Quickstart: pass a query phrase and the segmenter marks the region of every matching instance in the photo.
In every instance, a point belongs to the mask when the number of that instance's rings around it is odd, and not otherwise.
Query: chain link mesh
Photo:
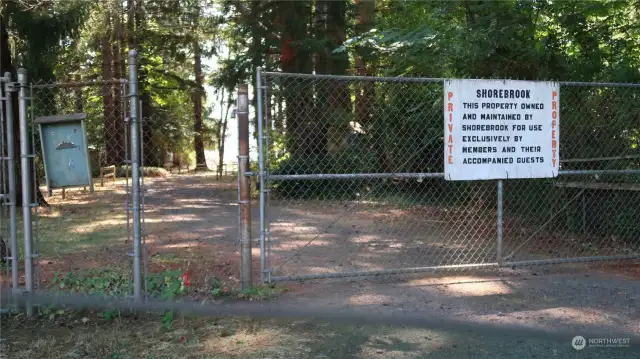
[[[73,292],[107,292],[118,295],[129,295],[132,290],[131,262],[133,247],[132,186],[130,159],[129,95],[125,80],[85,82],[40,82],[32,84],[32,99],[30,103],[30,131],[34,134],[35,168],[40,205],[34,223],[34,249],[37,279],[41,290],[69,290]],[[194,115],[192,106],[177,105],[190,100],[188,91],[176,91],[169,98],[177,103],[152,102],[149,107],[142,98],[139,105],[141,176],[142,258],[145,292],[152,296],[160,295],[157,282],[165,276],[174,277],[176,271],[187,274],[190,287],[206,293],[213,287],[234,281],[238,272],[235,237],[238,222],[228,220],[235,217],[234,195],[237,164],[220,162],[216,152],[211,151],[213,134],[204,132],[207,168],[196,168],[194,149]],[[86,113],[85,124],[94,188],[76,187],[47,190],[40,136],[35,119],[39,117],[74,113]],[[204,118],[204,131],[211,131],[208,118]]]
[[[130,193],[131,179],[128,126],[128,100],[125,80],[85,82],[37,82],[31,85],[30,120],[34,141],[37,195],[40,204],[34,229],[36,276],[42,290],[52,289],[59,290],[69,285],[69,281],[61,281],[64,277],[72,278],[113,276],[112,281],[118,285],[111,286],[103,282],[112,294],[125,295],[130,291],[130,272],[127,253],[131,251],[131,242]],[[47,188],[40,135],[53,137],[54,133],[40,133],[36,118],[65,114],[86,113],[85,124],[89,161],[93,185],[93,192],[90,187]],[[65,288],[84,292],[87,288]],[[89,281],[84,281],[80,286],[90,286]]]
[[[143,164],[145,168],[144,189],[144,230],[147,256],[146,263],[148,274],[161,273],[171,269],[188,273],[190,285],[199,293],[205,293],[227,281],[233,282],[238,275],[236,239],[237,223],[235,188],[237,180],[233,177],[235,169],[233,164],[223,162],[221,166],[217,154],[209,150],[210,145],[205,143],[206,168],[197,166],[194,150],[193,106],[185,106],[184,112],[165,111],[160,104],[155,104],[153,113],[142,113]]]
[[[443,82],[436,79],[381,79],[268,73],[263,76],[267,144],[265,148],[269,199],[266,206],[267,270],[273,280],[454,269],[458,271],[487,266],[497,266],[497,181],[452,182],[443,179]],[[638,168],[637,126],[633,123],[639,109],[636,98],[639,88],[568,84],[561,89],[561,176],[553,179],[504,180],[503,254],[506,265],[517,265],[524,261],[547,260],[551,262],[586,257],[585,261],[604,259],[608,256],[637,256],[640,244],[636,234],[637,174],[606,173],[610,170],[632,170]],[[600,170],[601,174],[570,175],[567,170]]]
[[[583,171],[590,174],[563,176],[553,180],[505,181],[505,253],[511,261],[552,260],[583,258],[596,260],[602,257],[636,255],[640,247],[637,228],[639,190],[637,174],[616,173],[616,171],[637,170],[640,159],[638,152],[637,124],[639,87],[594,86],[575,84],[569,84],[561,87],[561,171]]]

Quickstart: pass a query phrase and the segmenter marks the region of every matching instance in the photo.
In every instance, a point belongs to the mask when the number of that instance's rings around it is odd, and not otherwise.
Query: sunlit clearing
[[[278,245],[272,245],[272,248],[278,250],[296,250],[304,246],[308,247],[311,246],[329,246],[332,242],[324,240],[316,239],[310,242],[313,237],[310,236],[309,239],[291,240],[287,240]]]
[[[126,219],[122,218],[110,218],[105,220],[99,221],[94,221],[77,226],[70,227],[72,231],[82,233],[92,232],[105,229],[106,227],[110,227],[123,226],[127,224]]]
[[[236,356],[240,357],[244,357],[256,352],[262,352],[266,350],[272,351],[279,347],[279,345],[283,339],[289,336],[282,329],[263,329],[255,332],[247,331],[243,331],[227,336],[223,336],[219,334],[214,334],[207,337],[203,343],[203,354],[214,354],[218,355],[222,353],[232,353]]]
[[[512,294],[513,290],[502,282],[496,281],[479,281],[475,282],[459,283],[450,284],[440,287],[441,290],[452,296],[479,296],[502,295]]]
[[[186,241],[188,242],[183,242],[179,243],[162,245],[161,247],[164,248],[188,248],[194,246],[199,246],[200,244],[200,242],[196,241]]]
[[[158,218],[150,218],[146,217],[144,220],[145,223],[151,223],[174,222],[196,222],[201,220],[200,216],[196,215],[184,214],[180,214],[178,215],[171,215],[165,216]]]
[[[523,325],[531,327],[547,327],[551,328],[559,325],[568,324],[601,325],[606,326],[611,325],[612,320],[627,320],[621,318],[606,311],[589,308],[555,307],[546,309],[526,311],[526,310],[509,312],[508,315],[500,317],[500,321],[506,324],[514,324]],[[476,316],[478,319],[491,321],[495,320],[496,314]],[[522,318],[539,318],[538,324],[529,324],[523,323]]]
[[[433,357],[454,357],[452,356],[442,355],[442,348],[450,347],[460,343],[455,343],[452,337],[446,334],[440,332],[430,331],[408,328],[397,329],[393,329],[391,333],[387,333],[370,336],[367,341],[362,344],[358,353],[354,358],[362,359],[367,358],[383,358],[387,359],[404,358],[416,358],[431,357],[432,353],[439,353]]]
[[[360,235],[362,236],[358,236],[353,239],[353,242],[358,243],[375,243],[379,241],[379,236],[365,235]]]
[[[381,305],[393,301],[393,298],[391,296],[375,294],[362,294],[349,297],[349,303],[357,305]]]
[[[219,202],[219,201],[211,199],[205,198],[198,199],[196,198],[190,198],[186,199],[174,199],[174,202],[177,203],[184,203],[188,204],[199,203],[208,203]]]
[[[353,266],[363,269],[374,271],[375,270],[383,270],[386,268],[382,265],[376,265],[372,263],[368,262],[354,261]]]

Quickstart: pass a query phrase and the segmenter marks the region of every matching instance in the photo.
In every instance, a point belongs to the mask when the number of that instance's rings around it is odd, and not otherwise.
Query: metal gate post
[[[251,225],[250,179],[247,175],[249,168],[249,133],[248,88],[247,84],[238,84],[237,112],[239,131],[238,173],[240,218],[239,220],[240,230],[241,278],[241,286],[243,290],[250,289],[252,285],[252,258]]]
[[[265,172],[264,143],[263,114],[263,103],[262,96],[263,90],[261,69],[259,66],[256,71],[256,83],[257,105],[258,141],[259,147],[258,151],[259,157],[259,187],[260,185],[259,198],[260,230],[259,229],[260,247],[260,279],[261,283],[265,283],[266,262],[265,241],[266,234],[265,219],[266,208],[265,195],[265,180],[264,176]]]
[[[25,283],[25,288],[28,294],[32,294],[34,289],[34,284],[32,254],[32,216],[31,209],[32,205],[31,182],[31,167],[29,163],[30,158],[28,129],[27,110],[27,94],[26,90],[27,84],[27,70],[21,67],[18,71],[19,95],[19,130],[20,146],[21,168],[22,201],[24,233]],[[33,309],[31,305],[27,305],[27,315],[31,317]]]
[[[15,291],[19,290],[19,262],[17,232],[16,207],[16,184],[14,140],[13,105],[12,99],[14,90],[10,83],[12,80],[10,72],[6,72],[4,77],[5,81],[4,87],[5,105],[6,136],[7,156],[8,178],[9,213],[10,229],[10,241],[12,268],[12,287]]]
[[[138,117],[137,108],[138,104],[137,85],[136,50],[129,50],[129,88],[130,110],[130,132],[131,154],[132,186],[133,236],[134,251],[133,256],[133,295],[135,300],[140,300],[142,296],[141,259],[141,227],[140,204],[140,170],[139,166],[140,162],[139,149]]]
[[[503,267],[503,253],[502,249],[503,231],[503,181],[501,178],[497,183],[497,249],[496,256],[499,267]]]

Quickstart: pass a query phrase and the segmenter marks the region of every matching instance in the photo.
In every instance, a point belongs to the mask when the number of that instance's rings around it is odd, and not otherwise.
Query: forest
[[[192,166],[220,170],[237,83],[256,84],[256,68],[272,72],[405,78],[494,78],[588,82],[633,83],[640,81],[639,1],[469,1],[333,0],[319,1],[139,0],[114,1],[60,0],[2,0],[1,5],[1,73],[25,67],[33,84],[127,78],[128,51],[136,50],[142,117],[145,167],[162,166],[168,152],[189,160]],[[265,76],[264,111],[269,120],[268,167],[275,174],[385,172],[442,172],[442,89],[440,84],[297,77]],[[561,159],[625,157],[611,162],[563,163],[563,169],[626,169],[635,167],[638,138],[638,93],[633,87],[583,86],[575,85],[562,92]],[[89,125],[89,140],[96,148],[103,164],[123,165],[126,158],[126,89],[119,85],[105,85],[79,92],[41,87],[41,104],[34,100],[35,113],[50,114],[74,105],[74,98],[84,95],[85,111],[96,113]],[[272,185],[284,196],[343,194],[361,184],[340,187],[330,180],[317,183],[290,182]],[[443,183],[395,184],[394,191],[425,193],[440,198],[451,190],[426,191]],[[217,150],[221,160],[207,164],[205,149]],[[261,93],[252,85],[251,101],[254,109]],[[255,110],[252,115],[254,144],[258,142]],[[213,88],[216,99],[207,98],[206,87]],[[219,103],[220,113],[212,111],[211,102]],[[216,70],[206,67],[207,60],[217,64]],[[537,184],[536,194],[549,192]],[[593,210],[602,214],[604,206]]]

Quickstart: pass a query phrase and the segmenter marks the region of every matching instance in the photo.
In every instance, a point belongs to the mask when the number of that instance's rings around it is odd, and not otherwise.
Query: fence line
[[[274,73],[257,71],[258,171],[250,173],[248,117],[248,98],[238,96],[238,117],[242,117],[238,171],[239,236],[241,264],[238,269],[244,290],[253,285],[250,222],[251,177],[258,180],[260,265],[261,282],[335,278],[575,263],[590,263],[638,259],[640,247],[634,226],[638,168],[634,140],[622,136],[635,130],[634,117],[612,110],[609,96],[622,96],[626,107],[635,107],[634,94],[602,92],[602,87],[615,87],[614,91],[629,91],[640,86],[631,84],[561,84],[566,87],[562,127],[567,158],[553,180],[503,180],[454,183],[445,180],[442,168],[442,79],[369,77]],[[145,208],[154,195],[154,181],[145,177],[149,152],[157,134],[148,130],[151,120],[143,118],[134,53],[130,52],[128,80],[92,81],[30,85],[36,92],[27,97],[27,73],[22,69],[17,83],[5,76],[2,114],[7,136],[3,168],[12,171],[12,91],[18,89],[21,177],[24,236],[25,291],[50,290],[59,270],[80,271],[92,260],[97,268],[128,264],[126,294],[141,302],[151,290],[148,235]],[[126,216],[126,233],[112,234],[123,208],[108,208],[91,219],[98,224],[85,231],[83,240],[90,241],[106,237],[105,248],[124,255],[112,261],[80,257],[73,266],[61,262],[74,260],[72,253],[60,251],[48,242],[41,255],[39,236],[41,219],[56,231],[55,213],[38,214],[40,165],[44,154],[36,150],[43,140],[35,135],[35,116],[50,116],[52,111],[81,113],[96,110],[85,105],[82,91],[57,91],[64,88],[82,88],[86,85],[99,94],[89,101],[102,102],[103,113],[88,117],[94,142],[102,145],[108,162],[114,162],[114,183],[103,183],[103,194],[122,199]],[[14,289],[18,289],[18,256],[16,204],[9,174],[8,192],[2,199],[14,213],[9,215],[12,279]],[[93,211],[91,195],[78,191],[72,211]],[[166,207],[174,208],[172,181],[165,181]],[[124,234],[131,251],[110,248]],[[75,223],[70,237],[87,223]],[[108,235],[94,229],[100,225],[107,226]],[[198,216],[189,212],[180,222]],[[119,137],[115,144],[108,142],[111,135]],[[603,107],[584,109],[595,102]],[[169,131],[173,122],[157,131]],[[51,264],[42,273],[40,263]],[[170,141],[162,137],[160,147]],[[29,119],[32,139],[29,148]],[[575,182],[561,181],[571,176]],[[608,191],[606,197],[595,190]],[[115,180],[124,177],[124,184]]]

